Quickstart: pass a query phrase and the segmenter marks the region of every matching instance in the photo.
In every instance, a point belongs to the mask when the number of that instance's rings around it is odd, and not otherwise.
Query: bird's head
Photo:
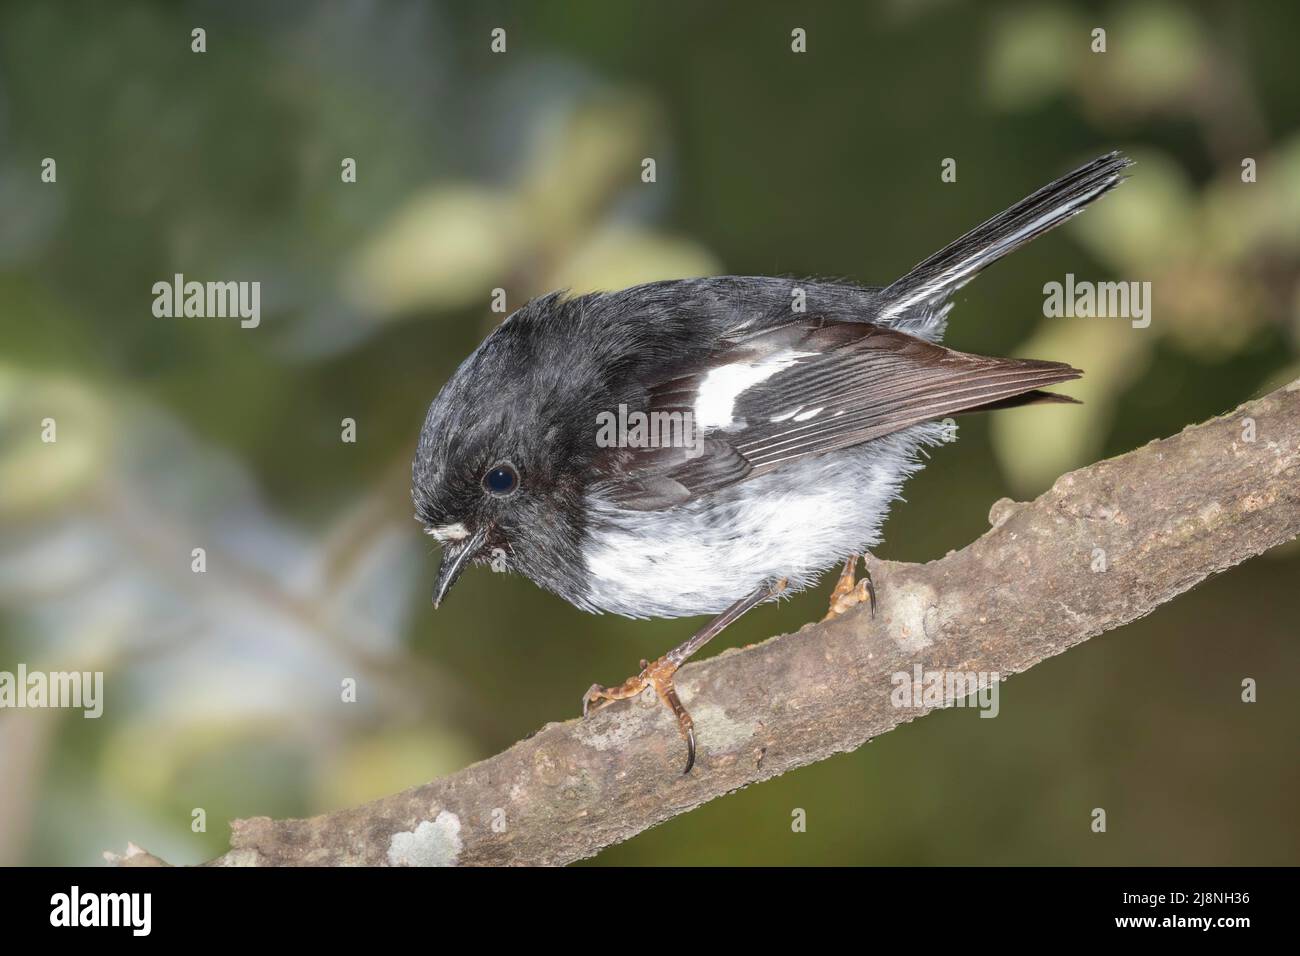
[[[436,608],[469,564],[490,564],[494,569],[521,572],[543,586],[564,593],[562,576],[579,565],[582,518],[583,462],[589,458],[592,429],[569,415],[558,398],[569,391],[559,387],[565,369],[539,367],[539,357],[529,353],[525,324],[512,321],[501,325],[455,373],[429,407],[413,463],[412,492],[417,518],[442,547],[442,559],[432,598]]]

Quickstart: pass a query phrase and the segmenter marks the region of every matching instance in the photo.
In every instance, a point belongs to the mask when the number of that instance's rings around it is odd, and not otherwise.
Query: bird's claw
[[[864,575],[861,581],[855,581],[858,556],[854,555],[848,559],[837,583],[831,594],[828,611],[823,620],[833,620],[865,600],[869,600],[870,616],[875,617],[877,606],[877,594],[869,571],[864,564]]]
[[[583,696],[583,716],[601,709],[616,701],[634,698],[640,694],[648,687],[653,687],[660,701],[673,712],[688,748],[688,758],[683,774],[689,774],[694,765],[696,756],[696,744],[692,719],[680,700],[674,685],[673,679],[679,665],[664,656],[652,663],[642,660],[640,673],[628,679],[616,687],[608,688],[594,683]]]

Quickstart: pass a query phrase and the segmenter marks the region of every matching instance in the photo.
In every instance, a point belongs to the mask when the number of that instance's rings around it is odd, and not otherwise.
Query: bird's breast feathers
[[[680,617],[720,612],[741,596],[784,577],[792,591],[814,584],[823,572],[851,554],[866,551],[878,543],[882,521],[905,479],[919,467],[915,451],[922,445],[942,440],[942,425],[919,425],[868,445],[792,462],[784,467],[676,507],[652,511],[628,509],[596,493],[587,498],[589,521],[582,547],[587,589],[580,602],[586,609],[635,617]]]

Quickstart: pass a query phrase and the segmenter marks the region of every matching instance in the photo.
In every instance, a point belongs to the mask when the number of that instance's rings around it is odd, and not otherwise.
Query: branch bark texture
[[[586,719],[551,724],[505,751],[456,773],[365,805],[303,820],[248,819],[233,823],[232,848],[215,865],[562,864],[581,859],[722,795],[858,746],[925,712],[891,705],[892,674],[923,669],[1016,674],[1091,637],[1136,620],[1210,576],[1300,535],[1300,379],[1226,415],[1062,477],[1031,504],[1002,499],[992,506],[989,531],[966,547],[927,564],[870,563],[881,606],[874,620],[862,607],[840,618],[686,666],[676,684],[696,723],[701,755],[694,773],[681,776],[682,743],[671,715],[651,696],[603,710]]]

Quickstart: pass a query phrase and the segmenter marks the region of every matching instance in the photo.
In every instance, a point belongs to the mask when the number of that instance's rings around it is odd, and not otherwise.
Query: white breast
[[[583,551],[589,587],[585,602],[591,609],[636,617],[675,617],[716,613],[763,585],[784,577],[794,591],[808,586],[850,554],[869,550],[878,544],[881,524],[904,479],[918,468],[917,447],[941,440],[943,427],[930,423],[851,449],[793,461],[776,470],[668,510],[645,512],[624,510],[609,501],[591,495],[586,502],[591,519]]]

